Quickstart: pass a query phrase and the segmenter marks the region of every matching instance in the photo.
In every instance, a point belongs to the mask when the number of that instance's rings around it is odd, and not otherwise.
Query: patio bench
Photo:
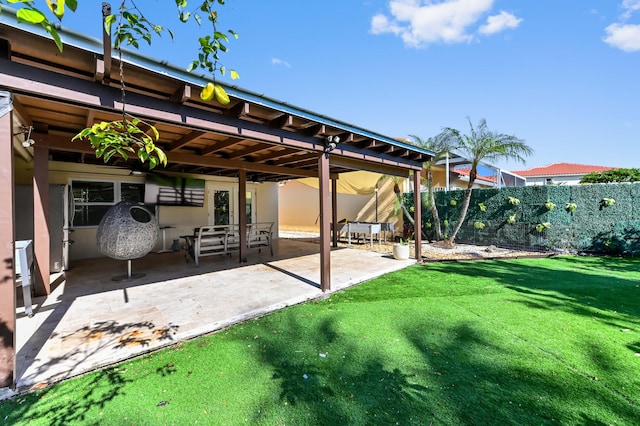
[[[231,225],[224,225],[204,226],[195,228],[193,235],[182,236],[186,242],[186,258],[194,258],[195,266],[199,266],[199,257],[223,254],[229,255],[240,250],[239,226],[236,223]],[[246,240],[247,248],[251,249],[256,248],[259,250],[264,247],[269,247],[271,256],[273,256],[272,240],[273,238],[272,232],[273,222],[259,223],[247,224],[246,228],[247,236]]]

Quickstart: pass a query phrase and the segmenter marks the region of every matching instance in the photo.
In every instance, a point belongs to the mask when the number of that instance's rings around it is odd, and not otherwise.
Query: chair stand
[[[131,259],[130,259],[128,260],[127,261],[127,275],[122,275],[116,276],[111,279],[114,281],[119,281],[132,280],[140,278],[145,276],[147,274],[141,273],[132,274],[132,268]]]

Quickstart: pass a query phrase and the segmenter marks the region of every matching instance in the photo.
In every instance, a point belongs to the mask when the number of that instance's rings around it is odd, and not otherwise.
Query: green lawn
[[[438,425],[558,424],[629,425],[640,423],[640,260],[582,257],[549,258],[417,265],[380,278],[319,301],[293,307],[114,367],[0,403],[0,424],[67,425],[71,424],[140,425],[172,424],[347,425],[395,424]]]

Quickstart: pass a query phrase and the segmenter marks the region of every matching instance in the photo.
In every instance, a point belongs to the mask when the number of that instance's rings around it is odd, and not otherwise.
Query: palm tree
[[[487,128],[486,120],[481,118],[475,129],[468,117],[470,129],[470,135],[462,135],[458,130],[451,128],[445,128],[440,136],[462,156],[470,160],[471,164],[469,179],[462,205],[459,218],[450,236],[446,241],[447,245],[453,247],[457,235],[465,219],[471,199],[472,188],[477,176],[477,168],[480,162],[484,160],[492,162],[499,160],[514,160],[525,163],[524,157],[533,154],[533,149],[526,144],[523,140],[513,136],[491,131]]]
[[[427,172],[426,180],[428,191],[428,198],[435,229],[436,237],[438,241],[442,239],[442,234],[438,211],[435,202],[432,171],[433,167],[437,162],[445,157],[453,148],[447,143],[450,141],[441,134],[435,137],[431,137],[425,140],[415,135],[409,135],[412,139],[413,144],[422,148],[432,151],[435,155],[432,159],[424,163],[424,166]]]

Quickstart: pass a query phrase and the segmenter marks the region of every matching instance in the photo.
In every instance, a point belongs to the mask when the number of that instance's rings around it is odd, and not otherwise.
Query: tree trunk
[[[475,178],[476,174],[473,166],[470,172],[470,178],[468,186],[465,192],[465,194],[461,208],[459,218],[453,231],[448,240],[446,240],[446,246],[452,248],[455,244],[455,238],[461,227],[463,223],[466,218],[466,216],[470,202],[472,192],[472,188]]]
[[[429,199],[431,211],[433,219],[433,225],[435,228],[436,237],[436,241],[440,241],[442,238],[442,234],[438,211],[435,202],[435,197],[433,187],[432,176],[432,172],[431,167],[427,167],[427,178],[429,195]]]

